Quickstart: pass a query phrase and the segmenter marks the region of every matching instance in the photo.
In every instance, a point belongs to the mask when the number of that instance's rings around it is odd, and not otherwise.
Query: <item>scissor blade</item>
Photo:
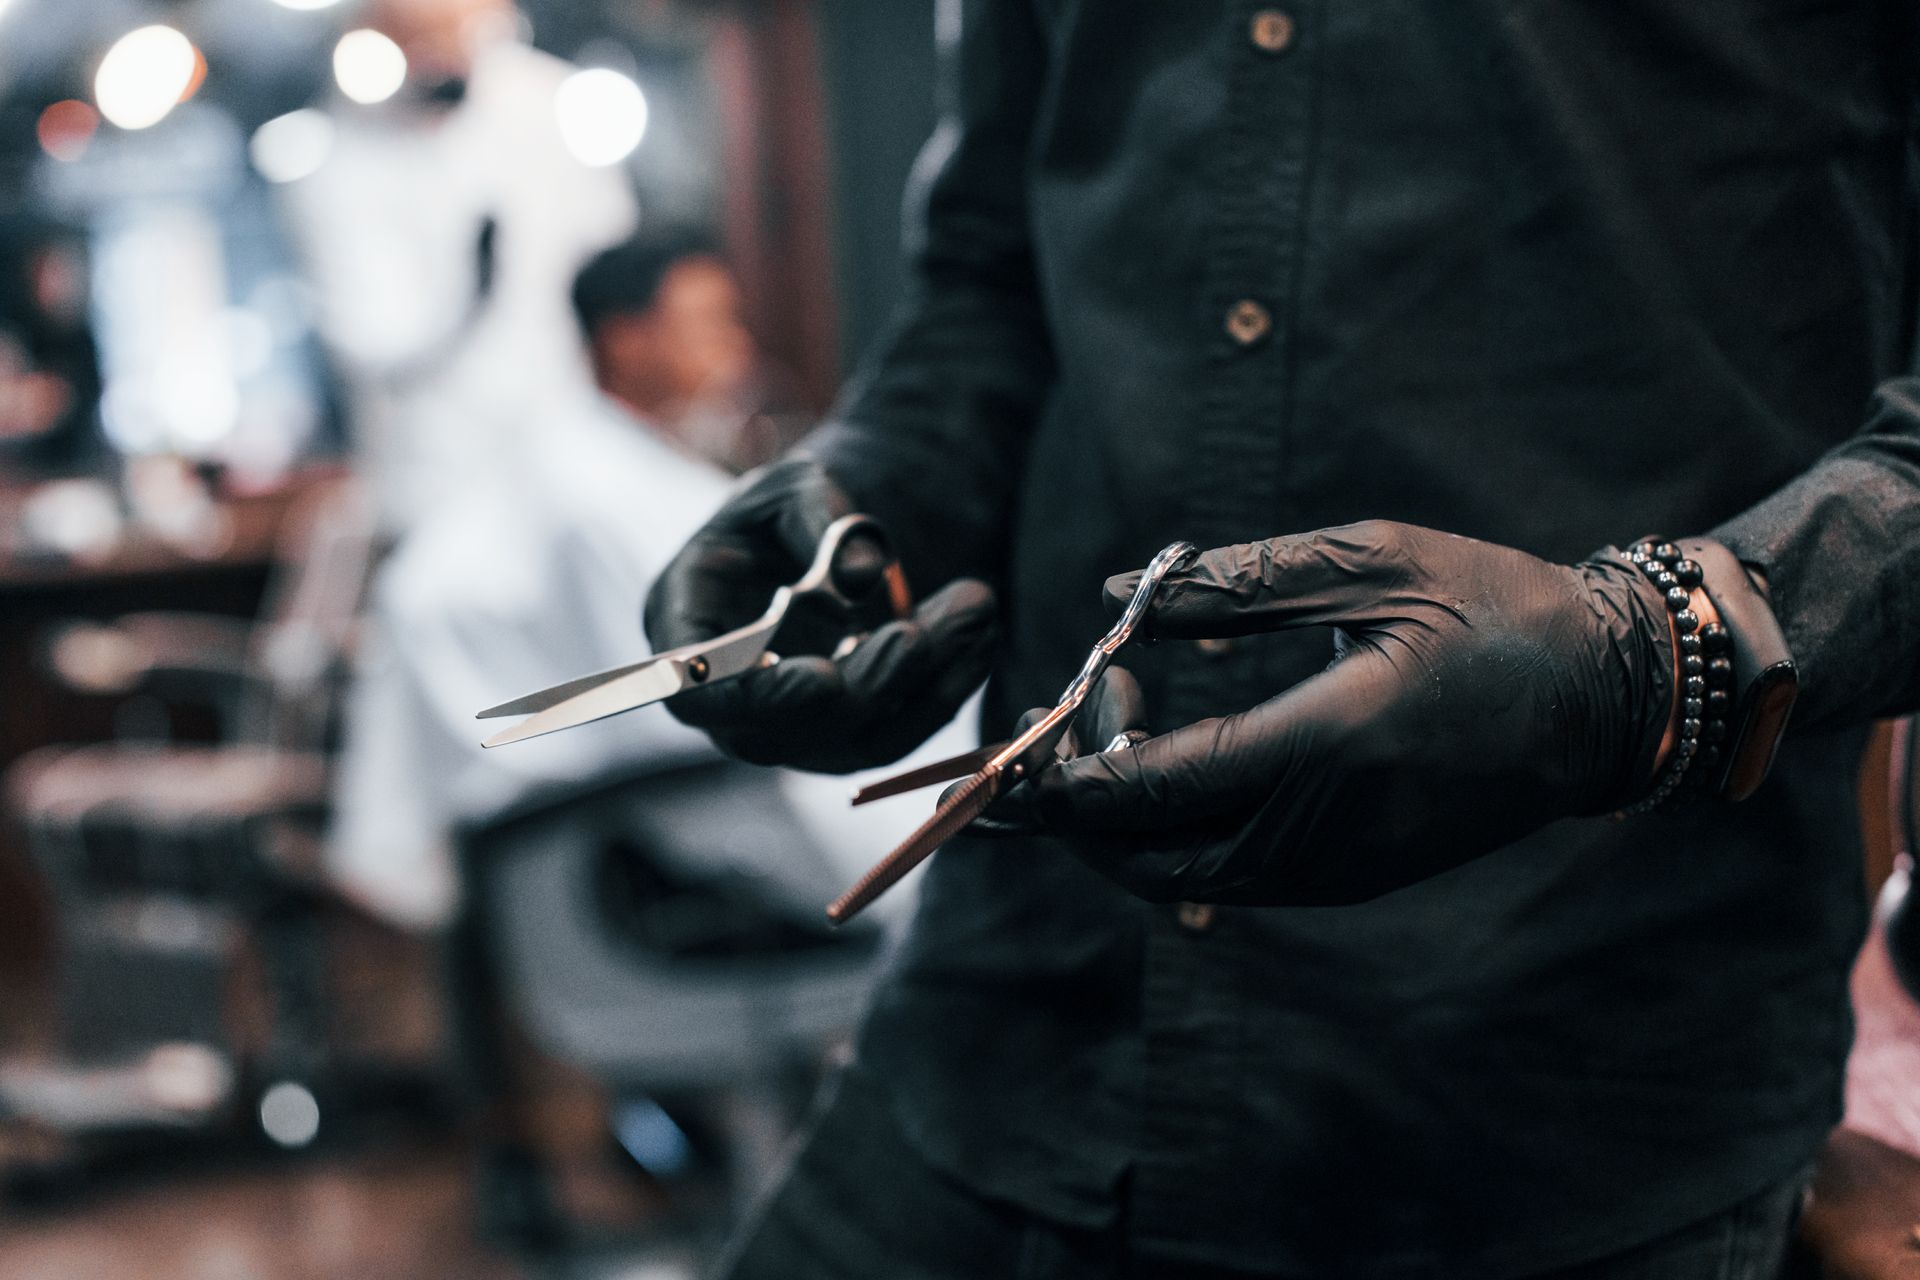
[[[481,745],[490,749],[594,721],[661,700],[683,690],[689,685],[684,661],[663,658],[568,698],[485,740]]]
[[[995,766],[974,775],[941,802],[931,817],[826,909],[830,921],[837,926],[847,923],[988,808],[1003,790],[1008,775]]]
[[[764,619],[707,642],[671,650],[637,666],[568,683],[587,686],[581,691],[540,711],[525,721],[482,742],[483,747],[501,746],[590,722],[668,698],[696,684],[713,682],[742,674],[760,664],[778,620]],[[544,694],[528,695],[529,699],[542,699]]]
[[[488,708],[476,713],[477,720],[532,714],[549,709],[573,697],[626,675],[657,664],[663,659],[656,656],[625,666],[583,676]]]
[[[854,790],[851,796],[851,804],[857,806],[903,794],[936,783],[962,778],[979,771],[1008,744],[1003,741],[959,755],[931,763],[903,773],[869,783]]]

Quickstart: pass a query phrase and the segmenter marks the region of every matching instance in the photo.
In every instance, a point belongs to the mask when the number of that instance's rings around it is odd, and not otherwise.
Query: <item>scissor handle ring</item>
[[[841,517],[828,526],[821,536],[813,561],[805,573],[790,589],[796,594],[817,593],[826,595],[844,606],[853,607],[867,599],[875,587],[888,590],[892,608],[897,617],[910,611],[911,602],[904,589],[904,577],[893,554],[891,542],[880,522],[871,516],[856,513]],[[837,561],[848,543],[856,537],[865,537],[875,544],[880,554],[880,566],[873,585],[856,596],[845,589],[836,573]]]

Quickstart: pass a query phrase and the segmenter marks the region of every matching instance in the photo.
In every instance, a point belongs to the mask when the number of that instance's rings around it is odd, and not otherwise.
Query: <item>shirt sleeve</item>
[[[1026,0],[941,0],[936,16],[941,72],[941,121],[916,165],[908,200],[909,290],[886,335],[849,386],[829,423],[805,443],[865,509],[882,518],[894,532],[916,590],[923,593],[960,574],[996,576],[1027,444],[1053,378],[1054,360],[1036,279],[1026,197],[1029,147],[1044,68],[1043,40]]]
[[[1876,392],[1867,426],[1788,485],[1711,534],[1766,576],[1773,606],[1800,671],[1801,688],[1792,723],[1798,729],[1833,727],[1908,712],[1920,707],[1920,374],[1888,380]]]

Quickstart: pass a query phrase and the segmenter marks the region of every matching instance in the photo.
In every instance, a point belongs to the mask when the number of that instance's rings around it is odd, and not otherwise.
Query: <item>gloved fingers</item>
[[[708,731],[727,752],[750,762],[792,764],[822,772],[839,773],[891,762],[914,748],[954,715],[969,693],[985,678],[992,659],[994,598],[984,584],[963,580],[924,601],[913,617],[879,627],[838,660],[800,655],[735,679],[678,694],[668,705],[679,719]]]
[[[745,475],[717,513],[693,535],[648,591],[644,612],[645,630],[659,650],[705,641],[752,620],[765,610],[777,588],[795,580],[813,560],[823,531],[850,509],[850,499],[816,462],[790,457]]]
[[[718,732],[826,714],[846,697],[845,681],[833,662],[823,657],[801,656],[732,679],[686,690],[667,701],[671,712],[685,723]]]
[[[1368,521],[1306,533],[1211,549],[1166,576],[1156,594],[1148,618],[1150,635],[1172,638],[1232,637],[1291,627],[1344,622],[1359,623],[1396,615],[1391,596],[1417,566],[1419,543],[1437,534],[1388,521]],[[1104,587],[1105,604],[1116,614],[1125,608],[1142,576],[1138,571],[1109,578]]]
[[[1014,763],[1020,767],[1022,777],[1031,775],[1062,759],[1069,758],[1080,751],[1079,739],[1071,725],[1057,743],[1037,743]],[[1016,739],[1025,734],[1052,712],[1053,707],[1032,707],[1016,720],[1011,736]]]
[[[997,603],[989,587],[975,580],[959,580],[922,602],[910,618],[883,626],[836,661],[844,691],[843,701],[831,711],[833,725],[841,727],[842,748],[833,754],[795,755],[812,767],[835,773],[896,761],[922,743],[956,714],[969,695],[986,679],[995,651]]]
[[[1133,732],[1144,735],[1147,724],[1145,697],[1136,678],[1123,667],[1109,667],[1094,687],[1076,722],[1083,748],[1072,753],[1075,757],[1086,753],[1106,751],[1121,735]]]
[[[1131,674],[1117,667],[1103,673],[1062,735],[1054,742],[1038,742],[1017,763],[1022,767],[1023,777],[1032,777],[1063,762],[1108,749],[1124,734],[1131,734],[1128,746],[1146,737],[1144,696]],[[1014,736],[1019,737],[1053,712],[1053,707],[1037,707],[1023,714],[1015,725]]]
[[[1116,833],[1074,841],[1070,847],[1082,861],[1135,896],[1155,904],[1185,901],[1233,901],[1247,878],[1235,869],[1237,852],[1244,841],[1244,815],[1228,815],[1207,824],[1177,832],[1132,834]]]
[[[1033,830],[1062,835],[1176,833],[1243,815],[1279,797],[1310,792],[1344,764],[1343,756],[1356,728],[1370,715],[1367,678],[1358,655],[1243,713],[1197,722],[1140,742],[1131,749],[1086,755],[1043,772],[1014,794]]]
[[[909,618],[890,623],[869,634],[836,663],[849,693],[868,707],[885,715],[900,712],[936,689],[943,704],[958,686],[963,686],[944,714],[949,717],[968,693],[985,678],[996,636],[997,603],[991,589],[977,580],[961,578],[922,602]]]
[[[742,475],[711,522],[711,527],[729,534],[751,533],[769,537],[801,565],[810,564],[822,533],[837,519],[851,511],[851,500],[840,486],[812,459],[797,455],[782,458]]]

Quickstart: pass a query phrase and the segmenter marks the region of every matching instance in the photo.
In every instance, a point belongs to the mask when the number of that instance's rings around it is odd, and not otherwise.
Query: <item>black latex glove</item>
[[[1188,725],[1125,750],[1090,754],[1042,770],[989,811],[995,826],[1063,835],[1096,868],[1147,900],[1328,905],[1365,900],[1494,850],[1557,818],[1611,811],[1646,791],[1672,705],[1672,643],[1662,596],[1633,567],[1604,553],[1578,566],[1555,565],[1509,548],[1395,523],[1376,521],[1210,551],[1166,579],[1147,620],[1158,638],[1230,637],[1299,626],[1333,626],[1336,658],[1330,668],[1244,713]],[[1137,574],[1107,582],[1106,600],[1117,611],[1132,594]],[[1100,733],[1117,732],[1117,717],[1103,713]]]
[[[754,763],[787,765],[826,772],[847,772],[897,760],[947,722],[988,673],[994,642],[995,599],[984,583],[963,578],[920,603],[910,618],[878,627],[843,658],[789,657],[767,669],[680,693],[665,704],[680,720],[704,730],[729,754]],[[648,594],[645,628],[656,649],[669,649],[711,638],[758,618],[778,588],[797,579],[814,557],[821,535],[834,520],[855,510],[850,498],[815,461],[792,457],[750,474],[720,510],[675,557]]]

